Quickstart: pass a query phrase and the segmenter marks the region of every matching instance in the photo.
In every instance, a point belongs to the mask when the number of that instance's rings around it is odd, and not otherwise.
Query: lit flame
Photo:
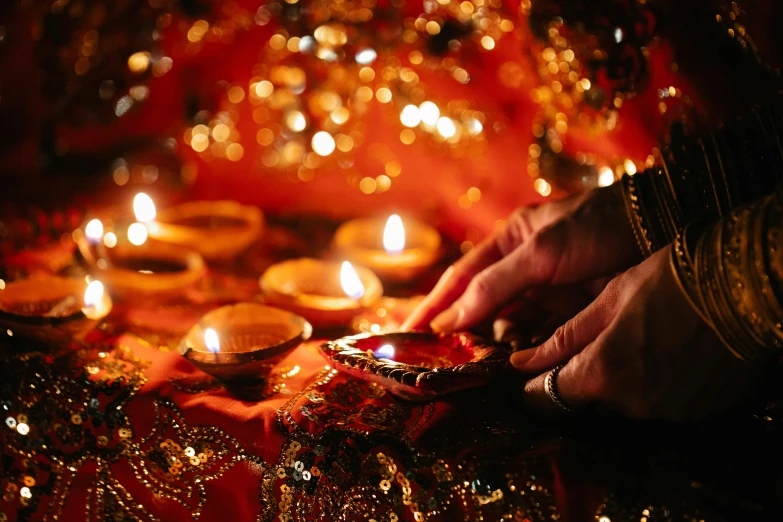
[[[209,328],[205,330],[204,337],[204,342],[206,347],[209,352],[215,353],[220,352],[220,341],[217,333],[213,328]]]
[[[390,344],[386,344],[377,349],[374,353],[374,356],[379,359],[391,359],[395,356],[395,351],[394,347]]]
[[[96,307],[101,301],[103,297],[104,292],[104,288],[103,284],[99,281],[95,280],[95,281],[90,282],[85,291],[83,299],[85,308],[89,308]]]
[[[356,299],[360,299],[364,295],[365,289],[357,273],[349,261],[344,261],[341,268],[340,279],[343,290],[347,295]]]
[[[384,248],[388,253],[393,254],[399,253],[403,251],[405,247],[405,230],[400,216],[393,214],[388,219],[384,230],[383,239]]]
[[[104,233],[104,228],[102,222],[98,219],[93,219],[86,224],[85,230],[85,234],[87,238],[91,243],[95,243],[99,242],[102,238]]]
[[[156,216],[156,207],[151,197],[144,193],[139,193],[134,197],[133,205],[134,213],[138,222],[146,222],[153,221]]]
[[[146,241],[148,236],[148,232],[146,227],[141,223],[134,223],[129,226],[127,233],[128,239],[133,245],[138,246],[143,245]]]

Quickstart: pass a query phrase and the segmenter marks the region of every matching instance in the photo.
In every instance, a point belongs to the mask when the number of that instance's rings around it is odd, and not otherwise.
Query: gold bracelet
[[[626,174],[622,179],[622,189],[627,215],[630,223],[638,246],[644,258],[649,258],[652,254],[652,244],[649,238],[649,234],[644,225],[634,187],[633,177]]]
[[[676,281],[679,287],[689,304],[692,308],[702,320],[713,328],[710,317],[705,313],[698,294],[696,279],[696,274],[685,244],[684,237],[690,226],[690,225],[680,234],[678,234],[672,244],[670,255],[670,264]]]

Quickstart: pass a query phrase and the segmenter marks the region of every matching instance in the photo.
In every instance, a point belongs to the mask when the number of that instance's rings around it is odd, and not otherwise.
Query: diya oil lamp
[[[334,246],[338,253],[348,259],[373,270],[383,279],[398,282],[408,281],[418,276],[432,266],[440,257],[441,237],[433,227],[414,221],[404,221],[396,214],[389,217],[386,221],[376,218],[366,218],[350,220],[339,227],[334,237]]]
[[[82,279],[48,276],[14,282],[6,283],[0,291],[0,325],[7,336],[24,338],[46,343],[66,343],[83,338],[99,324],[112,310],[112,302],[102,283],[96,280],[88,282]]]
[[[346,261],[341,263],[308,258],[302,258],[276,264],[267,269],[260,279],[260,285],[264,295],[264,300],[271,305],[286,309],[305,317],[316,327],[335,327],[348,325],[355,316],[365,311],[383,295],[383,288],[381,282],[373,272],[363,267],[355,267]]]
[[[303,318],[287,311],[254,303],[239,303],[219,308],[208,313],[188,332],[179,345],[179,352],[197,368],[228,384],[250,385],[267,379],[275,365],[282,361],[293,350],[312,335],[312,326]]]
[[[377,335],[373,334],[362,334],[341,339],[323,344],[320,349],[335,368],[354,377],[377,383],[385,387],[395,396],[412,401],[428,401],[459,391],[486,385],[500,378],[510,370],[509,356],[511,352],[507,346],[482,339],[466,334],[439,334],[419,332],[398,332]]]
[[[96,219],[90,220],[85,227],[74,232],[73,236],[77,246],[78,257],[90,273],[104,281],[113,294],[124,299],[141,298],[165,300],[178,296],[185,290],[201,279],[206,272],[205,262],[199,254],[181,247],[155,241],[148,241],[148,224],[154,220],[156,212],[151,198],[142,192],[134,200],[134,213],[137,220],[129,224],[111,220],[103,221]]]
[[[263,225],[263,214],[258,208],[239,204],[233,201],[193,201],[165,209],[157,213],[157,217],[147,224],[149,236],[156,240],[183,247],[196,252],[209,261],[226,260],[231,259],[246,249],[261,236]]]

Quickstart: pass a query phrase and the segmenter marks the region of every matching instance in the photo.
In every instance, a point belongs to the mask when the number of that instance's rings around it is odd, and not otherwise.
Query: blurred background
[[[128,204],[139,190],[149,193],[160,205],[188,199],[232,199],[261,206],[269,214],[322,216],[332,218],[398,212],[436,224],[465,253],[514,208],[611,183],[655,164],[672,123],[688,133],[741,111],[778,89],[781,42],[773,30],[782,10],[779,3],[757,0],[746,13],[744,3],[713,1],[604,0],[591,2],[559,0],[342,0],[218,1],[200,0],[8,0],[0,7],[0,244],[5,254],[42,235],[54,238],[73,229],[91,208]]]

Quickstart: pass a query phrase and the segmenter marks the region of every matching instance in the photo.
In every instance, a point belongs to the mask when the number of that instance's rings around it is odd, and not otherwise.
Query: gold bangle
[[[683,294],[690,305],[703,321],[712,327],[711,320],[704,312],[703,305],[699,303],[699,300],[694,267],[687,254],[684,241],[684,236],[689,227],[686,227],[682,234],[678,234],[672,244],[670,255],[670,264],[676,281]]]
[[[652,254],[652,244],[649,238],[649,234],[644,224],[638,202],[638,198],[635,192],[633,177],[626,174],[622,179],[622,189],[627,215],[629,220],[638,246],[644,258],[649,258]]]

